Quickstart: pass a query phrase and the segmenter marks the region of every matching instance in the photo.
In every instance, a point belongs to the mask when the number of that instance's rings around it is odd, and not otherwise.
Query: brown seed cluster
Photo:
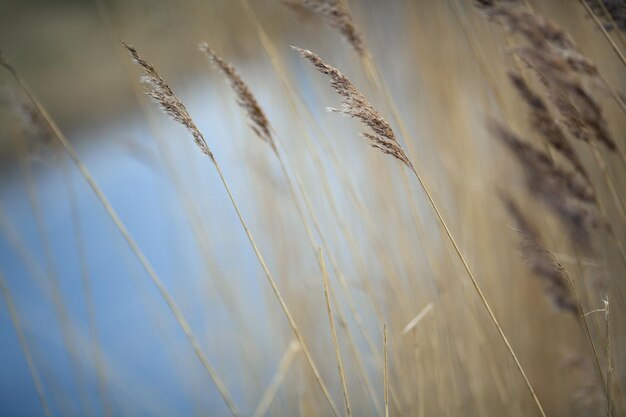
[[[524,102],[530,110],[530,123],[532,128],[541,135],[542,139],[566,159],[573,168],[576,174],[580,176],[589,183],[589,177],[586,170],[579,157],[569,140],[559,125],[553,117],[547,105],[541,97],[535,92],[530,87],[522,77],[512,71],[509,75],[510,80]]]
[[[493,134],[508,148],[524,170],[526,187],[528,191],[546,204],[564,224],[570,233],[573,242],[583,248],[590,248],[590,230],[602,225],[596,214],[596,198],[594,190],[586,179],[558,167],[554,163],[546,154],[520,138],[514,133],[499,123],[491,122],[490,127]]]
[[[146,94],[152,98],[161,108],[167,114],[174,120],[183,125],[190,133],[193,137],[195,142],[202,152],[212,159],[215,159],[207,144],[203,136],[193,121],[186,108],[180,100],[174,93],[166,82],[162,79],[153,66],[140,57],[135,48],[125,43],[122,43],[131,54],[135,63],[137,63],[144,70],[141,79],[141,83],[147,87]]]
[[[233,66],[226,62],[210,48],[207,43],[202,43],[199,47],[207,56],[210,62],[224,74],[237,97],[237,103],[248,115],[250,122],[249,126],[260,139],[266,142],[275,150],[275,145],[270,124],[265,114],[247,84],[241,78]]]
[[[413,167],[403,148],[399,144],[391,127],[387,121],[375,110],[367,100],[345,76],[335,68],[323,62],[321,58],[310,51],[294,47],[302,56],[310,61],[318,71],[330,77],[330,83],[333,88],[342,98],[342,109],[329,108],[332,111],[339,112],[355,118],[370,128],[371,132],[363,132],[362,134],[370,143],[375,148],[386,154],[390,155],[401,161],[407,166],[413,170]]]
[[[585,142],[596,141],[602,144],[612,151],[616,151],[616,144],[610,132],[601,107],[576,74],[570,70],[567,64],[561,58],[548,55],[531,48],[520,48],[515,51],[525,63],[537,74],[539,79],[545,86],[548,92],[548,97],[558,111],[564,124],[572,136]]]
[[[363,38],[361,34],[354,23],[352,16],[342,0],[293,0],[282,2],[287,5],[292,9],[300,12],[307,11],[319,16],[330,26],[340,32],[360,56],[365,56],[367,52]]]
[[[608,128],[601,107],[583,82],[585,78],[596,82],[600,81],[597,67],[582,54],[570,36],[554,23],[538,15],[506,3],[486,8],[488,16],[504,25],[508,31],[521,37],[527,45],[513,50],[537,76],[547,89],[550,101],[558,111],[564,124],[573,137],[587,142],[594,141],[602,144],[612,151],[617,149],[616,144]]]
[[[558,310],[572,314],[576,317],[578,316],[578,309],[577,304],[574,298],[568,281],[567,272],[550,251],[546,250],[542,242],[538,233],[522,213],[514,201],[504,196],[503,201],[508,212],[512,219],[515,223],[515,227],[521,238],[520,245],[520,250],[523,258],[533,273],[544,282],[545,291],[547,296]]]

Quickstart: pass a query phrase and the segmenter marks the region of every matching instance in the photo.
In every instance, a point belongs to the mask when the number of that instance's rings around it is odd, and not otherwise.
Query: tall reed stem
[[[322,277],[324,288],[324,293],[330,326],[338,369],[341,382],[344,399],[344,403],[347,416],[351,417],[351,412],[349,396],[341,356],[333,314],[331,306],[330,289],[327,273],[324,260],[324,255],[322,250],[320,247],[318,256],[322,271]]]
[[[12,66],[0,56],[0,64],[12,75],[71,158],[87,182],[133,252],[156,287],[193,348],[194,352],[213,381],[233,416],[238,417],[242,416],[224,383],[202,349],[200,344],[190,327],[185,317],[171,296],[153,267],[144,254],[107,198],[102,190],[78,155],[75,149],[65,136],[46,110],[32,92],[26,82]]]
[[[448,239],[452,245],[468,276],[480,299],[488,313],[492,321],[523,379],[541,415],[546,417],[546,414],[536,393],[507,337],[506,336],[474,275],[442,215],[422,177],[416,169],[411,157],[413,153],[407,134],[408,133],[401,121],[397,108],[383,84],[382,78],[374,60],[367,56],[363,58],[366,71],[374,82],[385,95],[392,111],[393,115],[407,144],[411,161],[410,168],[418,181],[437,217]]]
[[[383,340],[384,362],[384,376],[383,380],[384,384],[384,393],[385,413],[385,417],[389,417],[389,387],[388,364],[388,358],[387,325],[388,324],[384,323],[383,328]]]
[[[218,163],[214,158],[210,158],[215,168],[226,191],[239,220],[244,230],[252,248],[275,295],[285,315],[294,334],[301,346],[302,350],[318,384],[322,390],[328,403],[336,417],[340,417],[340,414],[331,396],[327,387],[322,378],[303,337],[287,305],[282,296],[270,271],[245,221],[237,203]]]
[[[4,273],[0,270],[0,292],[4,299],[6,305],[13,325],[16,332],[21,349],[24,355],[40,402],[45,416],[48,417],[53,417],[50,405],[46,397],[42,381],[34,361],[27,341],[25,336],[19,316],[5,278]]]

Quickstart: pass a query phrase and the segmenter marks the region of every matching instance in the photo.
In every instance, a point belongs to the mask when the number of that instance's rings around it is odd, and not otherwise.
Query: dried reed
[[[76,165],[83,176],[128,244],[131,250],[138,259],[163,298],[193,348],[194,352],[217,387],[234,417],[239,417],[241,415],[221,379],[211,364],[192,331],[185,317],[162,282],[155,269],[148,260],[91,174],[78,155],[74,148],[46,110],[32,92],[24,80],[10,63],[3,58],[0,51],[0,63],[15,79],[61,144]],[[154,93],[154,98],[163,97],[166,111],[174,113],[180,110],[176,102],[165,94],[169,88],[163,83],[163,89]],[[153,81],[158,82],[158,78]]]
[[[492,122],[489,127],[495,137],[504,143],[523,168],[526,179],[526,187],[530,193],[541,199],[557,216],[567,228],[574,243],[584,248],[590,248],[590,230],[602,224],[595,213],[596,201],[595,194],[586,181],[581,181],[579,177],[556,166],[546,154],[524,141],[511,131],[498,123]]]
[[[85,387],[81,364],[79,360],[79,351],[76,341],[74,330],[70,322],[70,315],[65,298],[61,289],[61,279],[54,257],[53,244],[50,238],[49,231],[45,221],[45,210],[41,203],[34,173],[30,162],[28,144],[20,138],[13,137],[19,161],[20,168],[25,182],[29,203],[35,222],[36,233],[42,245],[47,278],[50,284],[49,288],[55,316],[61,328],[61,336],[68,355],[71,377],[77,391],[81,412],[89,416],[93,416],[94,411],[90,405]],[[46,132],[45,127],[40,125],[36,130],[40,132]],[[30,118],[33,122],[41,124],[41,118]],[[27,103],[21,106],[28,106]]]
[[[3,272],[0,270],[0,291],[5,302],[11,321],[16,332],[21,349],[23,353],[40,402],[45,416],[50,417],[54,416],[47,398],[39,372],[36,366],[27,340],[22,327],[21,321]]]
[[[243,81],[233,66],[226,62],[211,49],[207,43],[202,43],[199,47],[207,56],[213,65],[221,71],[225,75],[237,97],[237,102],[246,112],[250,121],[250,127],[259,138],[267,143],[276,151],[273,137],[270,125],[267,118],[247,84]]]
[[[293,361],[296,355],[300,350],[300,345],[297,339],[294,339],[289,345],[282,358],[270,383],[263,394],[253,414],[253,417],[263,417],[267,412]]]
[[[507,197],[502,197],[503,202],[509,214],[515,223],[515,227],[521,238],[520,247],[523,258],[533,273],[544,282],[545,290],[547,295],[557,309],[574,316],[580,323],[591,349],[595,362],[598,377],[604,391],[608,394],[608,383],[604,380],[599,358],[583,308],[581,301],[572,278],[564,267],[559,263],[551,252],[546,249],[538,233],[513,200]]]
[[[289,190],[304,228],[310,245],[314,252],[320,266],[321,273],[325,273],[325,265],[322,258],[318,256],[318,245],[306,217],[305,211],[299,201],[294,179],[305,203],[316,232],[322,240],[322,249],[326,251],[335,273],[338,277],[340,282],[344,281],[334,256],[328,250],[328,246],[315,211],[312,206],[310,197],[296,171],[292,170],[293,176],[289,174],[288,166],[288,157],[280,141],[273,135],[271,126],[266,116],[248,85],[244,82],[234,67],[226,62],[211,49],[205,42],[199,48],[208,55],[210,60],[223,72],[237,97],[237,102],[246,113],[250,121],[250,126],[257,136],[271,146],[272,150],[277,158],[288,184]],[[360,353],[356,348],[349,329],[346,327],[350,349],[354,356],[358,371],[366,386],[371,387],[371,384],[367,376]],[[342,309],[338,307],[338,315],[341,322],[346,322]],[[347,390],[344,390],[345,397],[347,400]],[[342,382],[346,379],[340,374]],[[377,400],[372,395],[372,401]],[[259,132],[266,132],[260,136]],[[368,390],[373,393],[373,389]]]
[[[390,126],[355,87],[352,83],[335,68],[324,63],[321,58],[310,51],[299,48],[292,47],[313,64],[317,70],[331,78],[331,85],[339,95],[343,98],[342,102],[343,108],[340,112],[356,118],[371,129],[376,135],[364,134],[368,140],[373,141],[373,146],[384,153],[394,157],[410,168],[418,180],[428,200],[472,283],[507,349],[523,379],[540,413],[545,417],[545,412],[523,368],[484,295],[481,288],[453,236],[424,182],[402,148],[398,143]]]
[[[433,303],[431,302],[426,305],[404,328],[401,333],[403,336],[407,334],[415,328],[419,323],[433,308]]]
[[[342,98],[342,109],[329,108],[329,110],[341,113],[357,119],[371,129],[372,133],[364,132],[361,135],[369,141],[371,146],[386,154],[390,155],[397,159],[411,169],[414,169],[404,150],[399,144],[391,127],[387,121],[373,108],[365,98],[346,77],[335,68],[324,63],[321,58],[310,51],[300,48],[292,47],[313,64],[318,71],[329,76],[331,85]]]
[[[329,320],[333,343],[337,364],[339,374],[342,387],[345,408],[347,417],[352,415],[350,406],[350,402],[344,370],[342,362],[338,339],[331,305],[330,287],[324,260],[324,253],[320,247],[318,255],[319,262],[322,270],[322,277],[324,289],[324,293]]]
[[[536,230],[522,213],[518,206],[509,198],[503,198],[505,206],[509,214],[515,223],[515,228],[520,236],[520,248],[523,259],[535,275],[544,282],[545,291],[548,297],[557,309],[577,317],[579,310],[576,302],[570,288],[564,267],[559,263],[551,252],[546,250]]]
[[[605,389],[607,406],[607,417],[611,417],[613,412],[612,395],[613,360],[612,357],[611,345],[612,341],[611,339],[610,318],[611,320],[610,311],[610,296],[607,294],[607,299],[603,300],[604,304],[605,335],[606,339],[605,346],[605,354],[607,363],[606,372],[606,385]]]
[[[360,56],[366,56],[367,52],[363,38],[353,21],[352,16],[344,0],[301,0],[293,1],[291,7],[295,7],[299,6],[308,11],[319,16],[331,27],[338,30]]]
[[[203,136],[191,118],[184,105],[167,84],[156,71],[154,67],[139,56],[135,48],[124,43],[125,48],[131,53],[134,60],[143,70],[141,81],[147,88],[147,93],[161,108],[167,114],[174,120],[185,126],[193,137],[196,144],[204,154],[208,156],[217,172],[253,250],[276,297],[292,329],[302,348],[303,352],[319,386],[322,390],[326,399],[334,414],[339,417],[339,413],[322,378],[298,327],[276,284],[274,279],[245,221],[237,203],[218,163],[209,148]]]
[[[387,325],[388,324],[384,323],[383,328],[383,341],[384,363],[384,380],[383,378],[384,386],[384,393],[385,413],[385,417],[389,417],[389,387],[388,364],[388,345],[387,338],[388,340],[387,329]]]
[[[310,156],[318,172],[320,181],[337,223],[342,236],[346,242],[360,275],[367,276],[367,269],[349,230],[342,221],[326,168],[309,132],[308,125],[314,126],[316,138],[326,136],[316,121],[311,118],[309,113],[304,112],[300,109],[306,105],[298,99],[296,90],[292,85],[281,57],[274,43],[268,35],[247,0],[240,0],[240,3],[256,30],[263,47],[267,52],[289,104],[301,133]],[[377,363],[382,372],[382,361],[380,352],[369,333],[359,312],[343,275],[339,269],[338,264],[331,250],[327,254],[334,272],[339,282],[342,294],[348,303],[350,313],[354,319],[359,331],[365,340]],[[294,171],[294,176],[312,221],[324,247],[328,247],[326,235],[321,228],[310,200],[296,171]],[[360,218],[368,220],[368,234],[373,235],[373,220],[364,205],[346,180],[348,194]],[[336,170],[345,174],[345,167],[331,147],[326,150]],[[392,401],[396,401],[397,396],[392,387],[391,392]],[[376,299],[372,299],[373,303],[377,303]],[[385,246],[380,242],[380,248]],[[376,316],[380,323],[381,318]]]
[[[564,133],[554,119],[549,109],[541,97],[531,89],[522,77],[514,73],[509,73],[509,77],[512,83],[530,110],[530,124],[533,129],[541,135],[544,140],[548,143],[569,162],[577,173],[590,184],[589,176],[583,164],[575,150]]]

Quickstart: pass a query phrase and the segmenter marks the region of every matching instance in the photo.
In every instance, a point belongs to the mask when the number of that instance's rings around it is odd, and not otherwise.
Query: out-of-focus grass
[[[383,403],[382,324],[388,323],[389,374],[391,415],[530,415],[538,412],[416,182],[404,187],[400,165],[363,145],[357,123],[324,111],[339,102],[324,79],[309,68],[288,46],[308,47],[345,73],[395,127],[399,128],[383,92],[370,82],[351,47],[318,19],[300,20],[277,0],[250,1],[251,7],[278,54],[269,57],[256,26],[238,0],[201,2],[5,2],[0,17],[0,45],[69,137],[176,300],[244,415],[252,415],[275,374],[283,378],[268,409],[274,415],[326,415],[330,412],[300,352],[293,353],[290,329],[266,284],[218,179],[187,137],[140,94],[135,69],[117,41],[118,37],[138,47],[179,94],[220,162],[244,214],[338,405],[342,396],[319,268],[277,161],[266,145],[254,137],[229,88],[197,49],[198,41],[206,41],[236,67],[258,98],[309,196],[324,238],[364,323],[356,323],[334,270],[329,269],[339,343],[353,415],[376,415]],[[624,412],[621,387],[625,384],[624,339],[624,267],[614,241],[602,231],[596,232],[593,255],[576,252],[549,211],[525,194],[520,171],[485,127],[486,118],[501,120],[537,145],[540,139],[529,129],[525,108],[507,81],[507,70],[517,69],[501,26],[488,22],[468,2],[350,1],[351,8],[407,130],[414,159],[520,359],[549,416],[602,415],[605,405],[586,339],[575,319],[552,309],[541,286],[518,255],[516,235],[497,195],[501,190],[516,197],[542,233],[547,246],[573,275],[587,312],[599,308],[610,288],[616,412]],[[54,138],[32,129],[33,120],[16,111],[14,94],[3,101],[0,135],[4,162],[0,182],[0,261],[54,415],[118,415],[228,415],[226,408],[154,289],[76,170],[66,161],[76,196],[92,290],[97,338],[92,339],[81,277],[79,251],[62,168],[56,160]],[[579,3],[533,1],[532,7],[564,27],[617,91],[624,91],[624,68]],[[7,330],[3,336],[0,410],[42,414],[16,336]],[[606,207],[617,238],[624,242],[624,225],[589,148],[574,141]],[[51,268],[56,269],[75,352],[69,351],[48,288]],[[594,87],[619,146],[623,147],[624,114],[605,90]],[[602,364],[606,365],[603,313],[587,316]],[[602,152],[619,191],[625,187],[626,169],[616,155]],[[407,335],[400,332],[430,302],[434,308]],[[0,323],[10,330],[9,315],[2,309]],[[14,86],[5,72],[0,77],[3,88]],[[50,243],[52,261],[45,259],[45,241]],[[99,375],[93,340],[101,354]],[[290,368],[277,370],[292,355]]]

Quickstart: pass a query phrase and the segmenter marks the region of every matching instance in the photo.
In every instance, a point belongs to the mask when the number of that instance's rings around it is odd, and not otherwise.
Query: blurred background
[[[519,202],[549,249],[574,279],[603,371],[612,357],[612,415],[625,415],[626,364],[625,267],[619,244],[626,245],[623,207],[626,166],[618,154],[599,147],[600,159],[583,141],[572,141],[588,171],[613,232],[594,230],[591,251],[580,251],[551,212],[526,191],[522,170],[487,128],[487,119],[498,120],[532,143],[541,143],[528,121],[528,109],[508,81],[507,71],[526,71],[510,51],[524,40],[508,33],[470,1],[349,0],[350,11],[375,64],[376,78],[337,29],[297,1],[263,0],[55,0],[0,1],[0,49],[60,127],[181,310],[203,350],[243,415],[306,416],[333,414],[264,275],[211,161],[196,148],[190,135],[149,100],[139,82],[140,70],[119,40],[132,44],[172,87],[206,138],[341,415],[346,414],[316,248],[323,247],[330,284],[330,295],[352,416],[384,416],[383,323],[388,329],[390,415],[495,416],[541,415],[417,181],[399,162],[365,145],[358,122],[326,110],[341,103],[326,79],[289,46],[308,48],[344,73],[393,126],[431,192],[549,416],[606,416],[606,399],[588,338],[576,318],[552,305],[541,278],[534,275],[518,248],[519,236],[499,197],[504,193]],[[0,72],[0,274],[3,297],[0,309],[0,416],[226,416],[232,414],[156,287],[77,167],[9,71]],[[626,91],[625,65],[614,50],[626,51],[623,32],[610,26],[625,8],[620,1],[531,0],[520,4],[562,26],[617,94]],[[287,166],[288,178],[270,146],[256,137],[226,80],[197,48],[204,41],[237,69],[267,115]],[[624,111],[605,86],[591,85],[619,148],[626,149]],[[307,223],[313,234],[311,243],[297,208],[307,206]],[[602,309],[610,293],[609,339]],[[295,205],[289,178],[302,181]],[[603,21],[606,34],[589,14],[586,5]]]

